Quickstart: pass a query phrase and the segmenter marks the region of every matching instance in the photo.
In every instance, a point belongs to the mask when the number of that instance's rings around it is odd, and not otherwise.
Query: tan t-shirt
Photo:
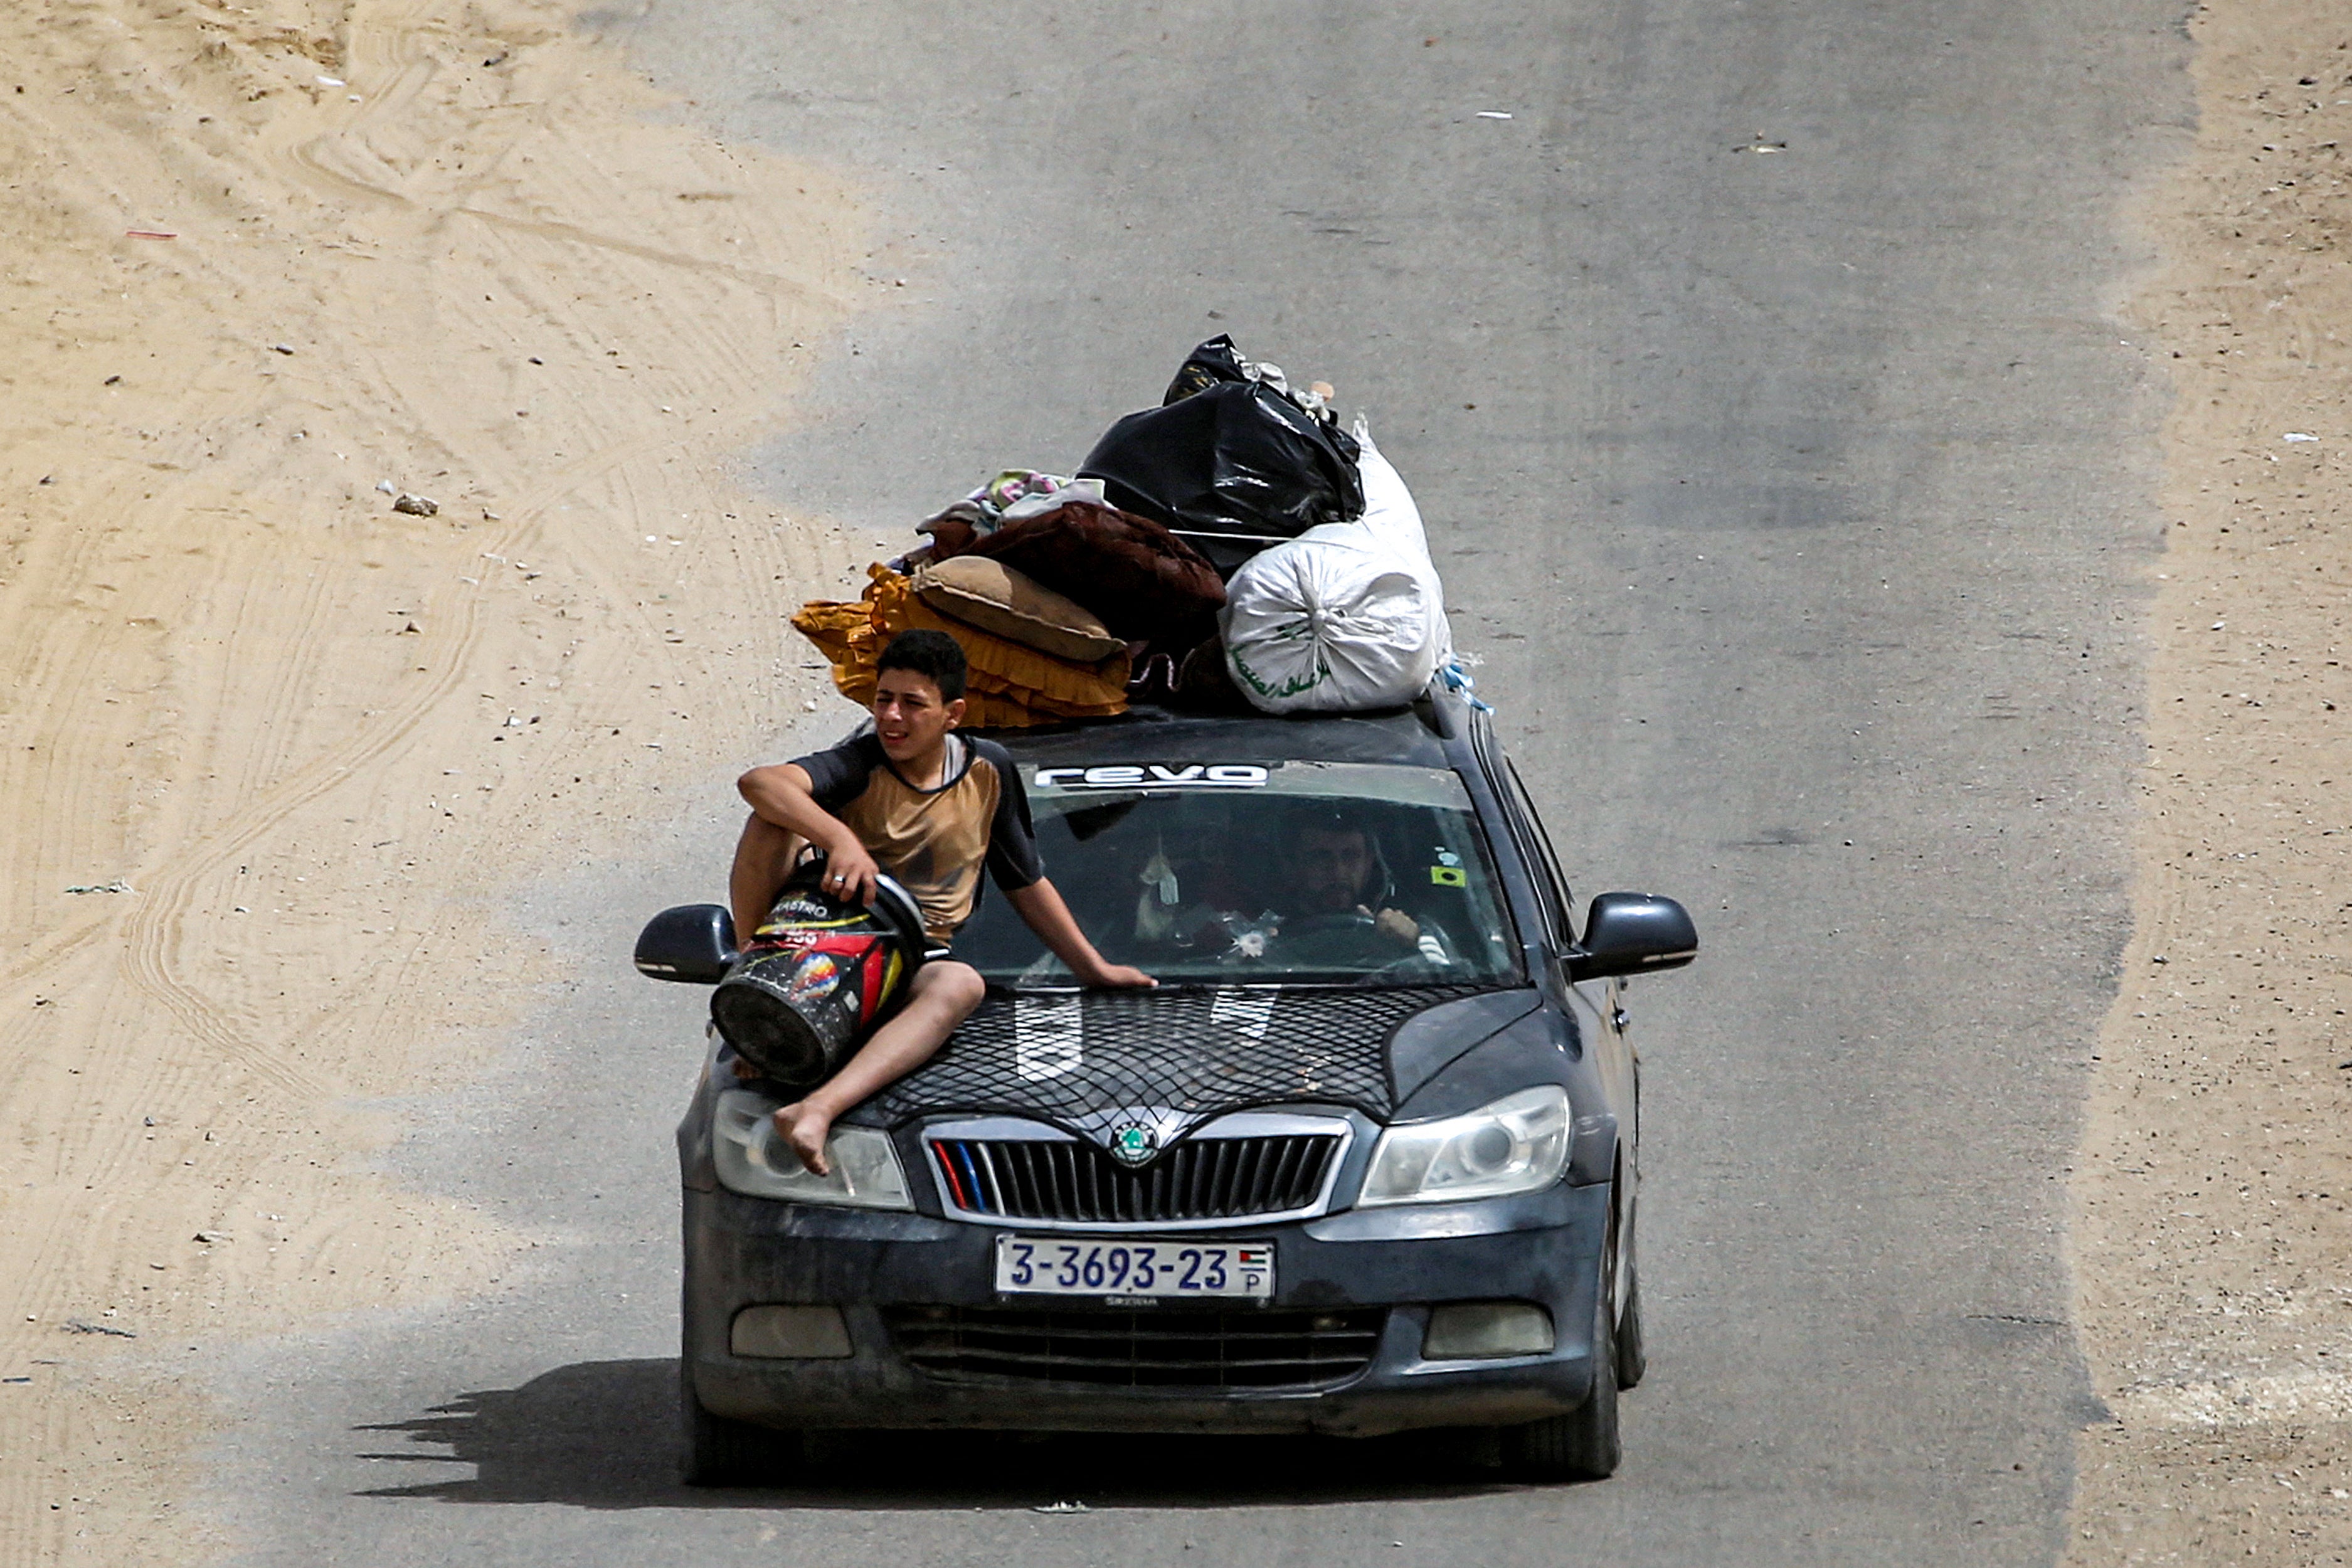
[[[1010,892],[1034,884],[1044,876],[1024,793],[1009,755],[992,742],[949,734],[945,782],[934,790],[919,790],[896,772],[877,737],[868,731],[823,752],[795,760],[810,777],[814,799],[854,831],[884,872],[903,885],[921,908],[927,931],[935,941],[949,941],[976,908],[983,864],[999,887]]]

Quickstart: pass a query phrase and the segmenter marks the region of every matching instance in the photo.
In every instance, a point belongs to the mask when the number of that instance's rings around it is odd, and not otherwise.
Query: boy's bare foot
[[[808,1170],[820,1177],[830,1173],[824,1152],[832,1118],[804,1100],[782,1107],[772,1115],[776,1130]]]

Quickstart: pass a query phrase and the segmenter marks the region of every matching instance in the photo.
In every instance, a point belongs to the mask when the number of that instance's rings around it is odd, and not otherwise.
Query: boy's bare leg
[[[823,1150],[833,1121],[841,1113],[928,1060],[985,995],[984,981],[972,966],[950,959],[924,963],[916,973],[907,1004],[832,1079],[801,1100],[778,1110],[772,1118],[778,1131],[809,1169],[818,1174],[828,1173]]]
[[[751,941],[759,925],[764,921],[791,870],[792,858],[801,840],[798,836],[753,814],[748,820],[738,843],[730,880],[730,906],[739,946]]]

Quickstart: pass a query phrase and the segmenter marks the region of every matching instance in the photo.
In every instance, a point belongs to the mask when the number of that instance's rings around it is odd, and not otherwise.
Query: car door
[[[1562,969],[1561,986],[1584,1005],[1582,1011],[1595,1036],[1595,1057],[1611,1105],[1619,1120],[1619,1149],[1623,1164],[1618,1197],[1621,1222],[1630,1229],[1639,1177],[1637,1162],[1639,1102],[1638,1056],[1626,1031],[1619,980],[1570,984]],[[1557,953],[1563,954],[1575,948],[1571,893],[1532,799],[1513,763],[1504,757],[1501,793],[1537,880],[1550,885],[1541,891],[1549,918],[1558,922],[1551,938]]]

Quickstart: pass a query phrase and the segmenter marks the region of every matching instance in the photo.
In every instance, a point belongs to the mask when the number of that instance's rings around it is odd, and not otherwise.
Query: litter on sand
[[[93,1334],[134,1339],[138,1336],[134,1331],[109,1325],[90,1322],[79,1319],[67,1321],[63,1326],[68,1331],[84,1334]]]
[[[2289,443],[2315,443],[2320,438],[2315,434],[2297,432],[2290,432],[2283,435],[2282,439]]]
[[[427,517],[436,515],[439,509],[437,501],[426,497],[404,492],[397,496],[394,503],[394,510],[404,514]]]
[[[1496,121],[1510,121],[1515,117],[1511,112],[1496,110],[1476,111],[1476,118]]]
[[[168,240],[179,237],[175,231],[166,231],[131,228],[125,231],[126,237],[148,239]]]
[[[129,893],[136,890],[121,879],[104,884],[75,885],[67,887],[64,891],[71,895]]]
[[[1051,1504],[1035,1506],[1032,1510],[1045,1514],[1073,1514],[1091,1511],[1089,1506],[1081,1501],[1058,1501]]]

